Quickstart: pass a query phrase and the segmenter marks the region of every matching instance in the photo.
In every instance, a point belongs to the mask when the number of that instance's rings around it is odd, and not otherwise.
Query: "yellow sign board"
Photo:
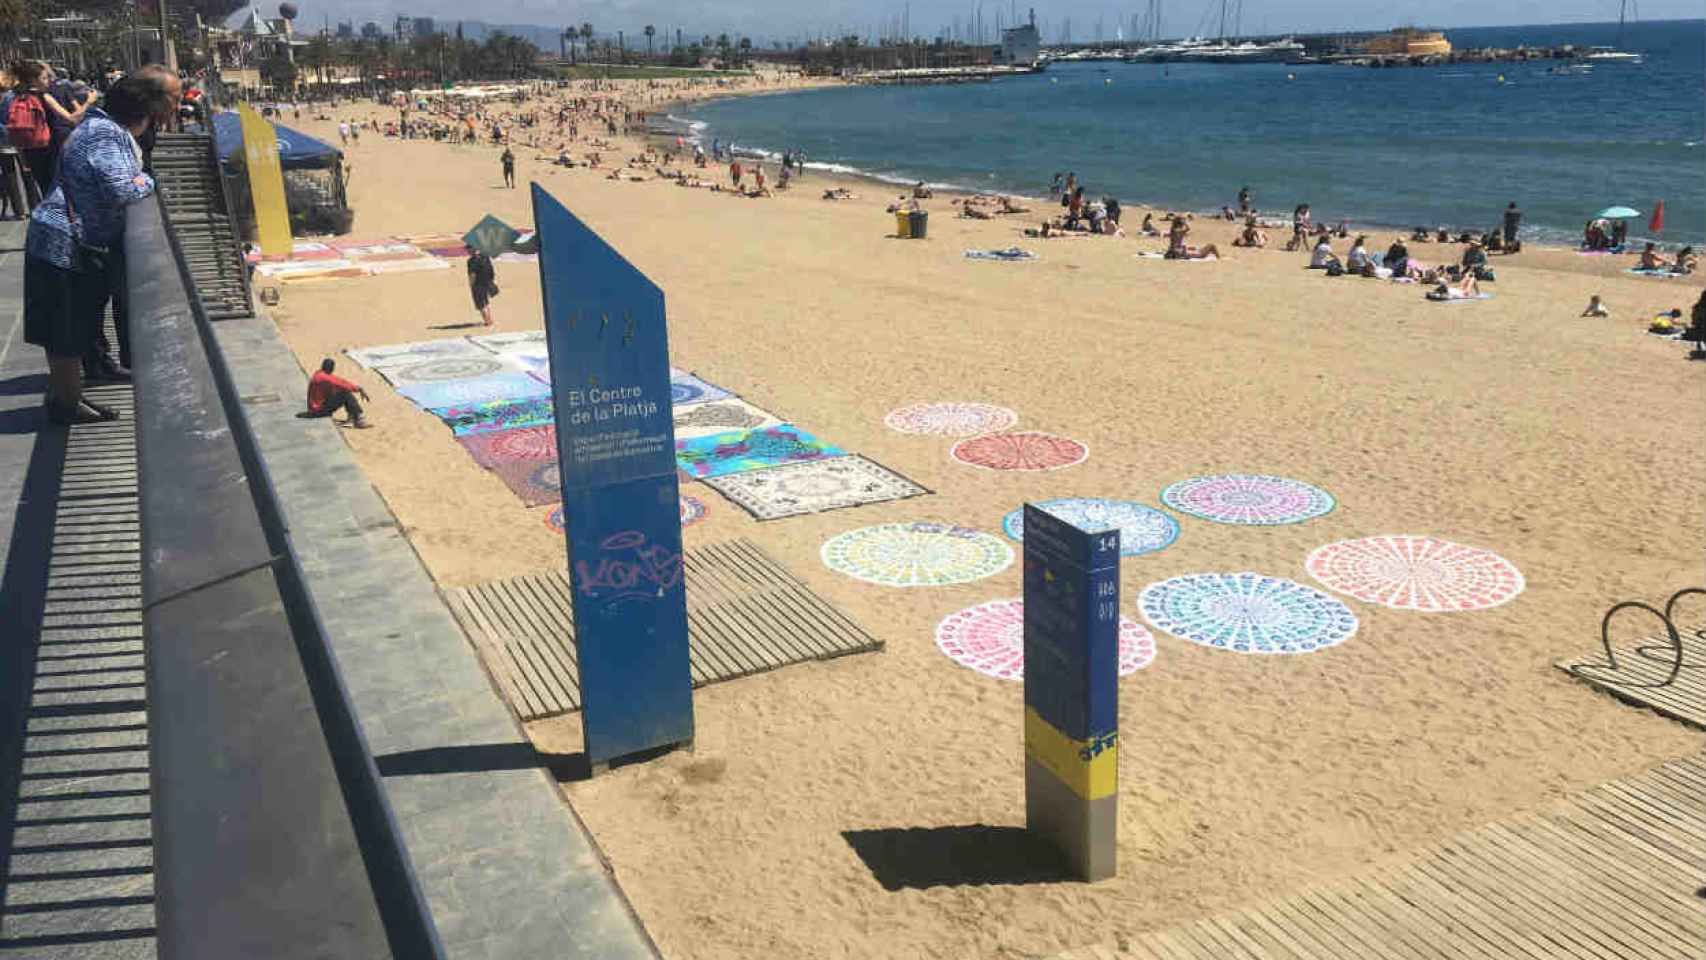
[[[258,238],[262,254],[269,257],[288,257],[293,248],[275,128],[252,107],[245,103],[238,106],[248,181],[255,212]]]
[[[1117,733],[1111,732],[1095,740],[1079,741],[1052,726],[1033,708],[1027,706],[1025,716],[1025,747],[1027,756],[1044,767],[1077,796],[1085,800],[1097,800],[1114,795],[1117,789],[1118,764],[1117,751]]]

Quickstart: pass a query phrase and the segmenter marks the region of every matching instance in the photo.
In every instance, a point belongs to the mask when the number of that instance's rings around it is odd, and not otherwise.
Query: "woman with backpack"
[[[13,66],[12,71],[16,84],[14,95],[8,104],[5,120],[8,142],[19,150],[43,196],[52,189],[58,152],[54,143],[50,112],[73,126],[83,117],[83,107],[68,111],[48,90],[53,78],[51,69],[39,61],[21,61]]]
[[[138,139],[168,107],[170,100],[161,84],[143,78],[126,76],[110,89],[103,109],[91,109],[66,142],[55,185],[32,214],[25,245],[24,294],[25,341],[45,349],[49,368],[49,389],[45,403],[50,420],[63,425],[117,419],[117,413],[83,397],[83,363],[99,331],[107,302],[122,280],[115,261],[122,248],[126,206],[153,193],[153,181],[141,168]]]

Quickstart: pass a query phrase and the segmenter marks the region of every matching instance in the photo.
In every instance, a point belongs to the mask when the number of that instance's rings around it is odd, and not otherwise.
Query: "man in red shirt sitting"
[[[330,417],[341,408],[348,413],[348,423],[359,429],[367,429],[370,425],[364,417],[362,407],[356,398],[358,394],[363,401],[369,399],[364,389],[353,383],[333,375],[334,360],[327,358],[322,361],[320,369],[311,376],[307,389],[307,405],[309,415],[313,417]]]

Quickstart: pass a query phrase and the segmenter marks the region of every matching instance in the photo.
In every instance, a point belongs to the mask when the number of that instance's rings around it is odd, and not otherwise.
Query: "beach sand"
[[[932,489],[934,496],[762,523],[698,484],[711,515],[684,533],[688,546],[748,536],[888,644],[884,652],[789,668],[696,691],[696,747],[564,787],[665,956],[674,958],[1013,957],[1047,954],[1272,898],[1698,748],[1697,733],[1589,690],[1551,665],[1597,648],[1599,616],[1619,599],[1657,600],[1701,578],[1706,509],[1706,380],[1679,344],[1645,335],[1646,318],[1699,297],[1696,279],[1656,282],[1616,272],[1629,261],[1537,250],[1495,260],[1494,300],[1444,305],[1424,301],[1422,288],[1306,271],[1307,254],[1237,251],[1216,264],[1133,259],[1160,240],[1028,240],[1019,233],[1043,214],[984,221],[954,219],[947,199],[932,200],[928,240],[893,240],[892,189],[860,183],[860,201],[824,203],[817,175],[777,199],[754,200],[543,166],[518,149],[523,190],[502,189],[496,149],[374,139],[352,149],[357,236],[463,231],[489,211],[519,226],[532,223],[525,181],[535,178],[661,286],[668,300],[672,362]],[[885,521],[942,520],[999,534],[1002,517],[1025,501],[1079,495],[1157,502],[1163,485],[1195,474],[1269,472],[1316,483],[1339,499],[1334,513],[1300,525],[1246,529],[1185,518],[1171,548],[1123,561],[1121,610],[1131,618],[1144,585],[1182,573],[1251,570],[1310,583],[1302,558],[1321,543],[1383,533],[1428,534],[1487,548],[1520,566],[1528,591],[1502,608],[1467,614],[1411,614],[1350,600],[1361,629],[1344,645],[1305,657],[1240,657],[1159,634],[1155,663],[1121,682],[1119,876],[1103,883],[1013,882],[1011,836],[953,828],[1023,826],[1021,687],[955,665],[934,647],[935,624],[956,609],[1021,593],[1019,565],[972,585],[902,591],[856,582],[822,566],[819,545],[841,531]],[[564,566],[564,541],[459,448],[445,427],[347,359],[338,371],[369,388],[375,430],[342,434],[443,587]],[[476,332],[462,269],[284,286],[276,319],[305,368],[348,348]],[[883,414],[908,402],[952,399],[993,402],[1018,410],[1021,426],[1087,443],[1087,462],[1050,473],[994,474],[951,461],[948,441],[887,431]],[[498,264],[500,330],[542,325],[537,267]],[[541,750],[579,750],[578,715],[528,725]],[[900,854],[877,863],[889,890],[851,844],[866,831],[923,831],[872,835]],[[961,251],[1019,244],[1043,259],[1019,264],[966,261]],[[1199,221],[1192,241],[1229,241],[1233,225]],[[1592,293],[1603,294],[1615,319],[1578,318]]]

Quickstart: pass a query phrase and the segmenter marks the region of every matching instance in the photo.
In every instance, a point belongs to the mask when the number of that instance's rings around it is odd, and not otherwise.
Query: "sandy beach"
[[[548,165],[517,145],[519,189],[503,188],[496,147],[382,139],[369,132],[349,152],[356,237],[465,232],[486,213],[531,225],[527,182],[536,180],[666,291],[673,363],[932,490],[931,496],[760,523],[701,484],[683,488],[709,505],[708,519],[683,531],[688,546],[748,536],[888,645],[883,652],[788,668],[696,691],[697,747],[564,787],[664,955],[674,958],[1036,957],[1261,901],[1699,748],[1698,734],[1573,682],[1551,663],[1596,649],[1600,615],[1620,599],[1659,600],[1703,575],[1706,381],[1682,345],[1643,332],[1654,313],[1694,304],[1701,276],[1659,282],[1620,272],[1634,260],[1538,249],[1494,259],[1493,300],[1445,304],[1424,300],[1425,287],[1310,272],[1307,253],[1228,249],[1235,225],[1198,218],[1191,241],[1221,244],[1226,260],[1186,263],[1136,257],[1165,245],[1157,238],[1027,239],[1045,211],[981,221],[954,217],[953,197],[932,198],[928,240],[894,239],[893,187],[810,175],[774,198],[755,199]],[[1292,476],[1332,492],[1338,509],[1304,524],[1246,529],[1181,516],[1178,542],[1122,564],[1122,613],[1141,621],[1135,597],[1146,584],[1185,573],[1255,571],[1310,583],[1303,557],[1323,543],[1380,534],[1427,534],[1492,550],[1521,568],[1527,592],[1497,609],[1449,615],[1406,612],[1348,600],[1361,626],[1344,645],[1302,657],[1245,657],[1158,634],[1155,662],[1121,682],[1120,875],[1102,884],[979,882],[884,888],[848,833],[1024,824],[1021,687],[959,667],[935,647],[935,626],[957,609],[1021,594],[1019,565],[970,585],[900,590],[859,582],[825,568],[818,551],[829,536],[890,521],[939,520],[1000,535],[1002,517],[1025,501],[1077,495],[1158,502],[1163,486],[1199,474],[1236,472]],[[330,356],[371,394],[372,431],[340,431],[442,587],[564,566],[564,539],[460,449],[447,428],[342,354],[345,349],[479,332],[460,264],[449,270],[283,285],[274,317],[305,369]],[[1019,412],[1019,429],[1050,431],[1087,445],[1086,462],[1048,473],[989,473],[952,460],[949,440],[891,432],[883,415],[902,404],[936,400],[987,401]],[[498,330],[539,330],[543,321],[536,265],[498,263]],[[574,715],[529,725],[542,751],[577,751],[580,719]],[[1027,264],[966,260],[962,251],[1019,246],[1041,256]],[[894,869],[940,872],[907,856],[955,857],[918,834]],[[1578,316],[1596,292],[1614,312],[1609,320]],[[958,853],[1000,865],[1002,849],[966,844]],[[305,119],[301,129],[337,143],[335,123]],[[822,190],[840,182],[860,198],[826,203]],[[1456,258],[1436,245],[1411,248],[1430,263]],[[366,105],[336,116],[396,116]],[[634,138],[606,158],[636,155]]]

